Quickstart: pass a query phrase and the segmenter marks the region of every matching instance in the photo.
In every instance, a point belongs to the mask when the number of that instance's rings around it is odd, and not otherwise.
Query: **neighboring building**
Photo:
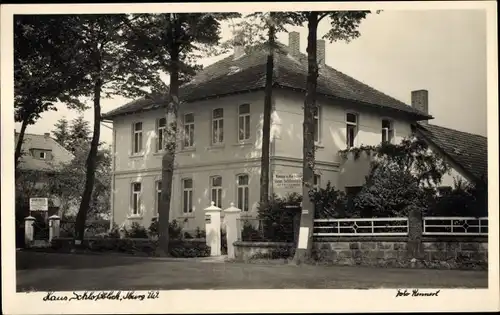
[[[31,196],[32,192],[34,193],[42,191],[44,187],[62,164],[70,162],[74,158],[72,154],[55,140],[51,138],[49,132],[42,135],[25,133],[21,151],[22,153],[20,158],[18,167],[20,172],[19,178],[17,180],[17,184],[22,186],[22,190],[27,194],[26,198],[33,197],[50,197],[49,205],[53,208],[58,208],[61,202],[58,197],[35,195]],[[15,131],[15,143],[17,143],[19,134]]]
[[[456,180],[464,181],[468,183],[475,184],[482,182],[487,183],[488,167],[487,144],[487,138],[483,136],[460,131],[431,124],[419,124],[415,126],[416,135],[426,141],[430,148],[441,155],[451,168],[450,173],[444,175],[442,179],[441,186],[446,187],[453,187]]]
[[[213,201],[224,210],[232,202],[243,211],[243,215],[255,216],[259,199],[262,115],[263,111],[266,61],[266,50],[261,48],[248,56],[241,47],[236,47],[234,54],[204,69],[188,84],[181,88],[180,127],[186,135],[179,140],[174,173],[170,219],[187,220],[186,230],[204,226],[204,209]],[[324,41],[318,41],[319,76],[318,81],[318,110],[315,114],[317,149],[316,155],[317,185],[324,186],[329,181],[338,188],[347,189],[363,185],[367,169],[342,162],[337,151],[353,146],[375,145],[383,141],[397,142],[412,134],[412,125],[419,121],[432,118],[418,107],[414,108],[376,90],[324,64],[325,48]],[[140,99],[124,105],[103,115],[103,119],[113,121],[113,145],[112,212],[113,220],[118,224],[136,221],[147,227],[156,215],[161,187],[161,146],[165,133],[164,106],[147,99]],[[275,59],[270,162],[271,179],[276,176],[302,174],[302,141],[303,105],[306,85],[307,57],[299,52],[299,34],[293,31],[289,36],[289,46],[276,53]],[[301,192],[300,184],[290,189],[279,186],[273,180],[270,191],[279,195],[294,191]]]

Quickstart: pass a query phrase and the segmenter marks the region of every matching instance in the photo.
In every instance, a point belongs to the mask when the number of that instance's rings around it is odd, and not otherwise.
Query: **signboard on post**
[[[48,211],[48,198],[30,198],[30,211]]]
[[[300,189],[302,186],[302,174],[274,174],[273,179],[273,185],[275,188],[296,189]]]

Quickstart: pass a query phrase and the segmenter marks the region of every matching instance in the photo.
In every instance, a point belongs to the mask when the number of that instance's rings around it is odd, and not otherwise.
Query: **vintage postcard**
[[[498,96],[497,5],[494,1],[446,2],[282,2],[59,4],[2,5],[1,10],[2,279],[3,313],[8,314],[201,313],[437,311],[498,311],[500,306],[498,262]]]

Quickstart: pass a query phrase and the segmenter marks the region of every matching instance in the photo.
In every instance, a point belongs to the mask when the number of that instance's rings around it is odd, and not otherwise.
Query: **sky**
[[[425,89],[429,91],[429,112],[434,118],[431,123],[467,132],[487,136],[486,118],[487,112],[486,11],[455,9],[453,10],[433,10],[407,11],[385,10],[378,14],[371,14],[362,22],[359,30],[362,36],[348,43],[342,42],[326,43],[326,63],[338,70],[374,88],[406,103],[411,105],[411,90]],[[52,131],[57,120],[64,118],[71,120],[80,114],[76,111],[72,111],[60,105],[58,111],[44,113],[36,124],[28,127],[26,132],[41,134]],[[130,101],[121,97],[102,100],[102,113],[107,112]],[[306,52],[307,27],[289,27],[287,31],[296,31],[300,32],[301,52]],[[112,130],[104,126],[101,130],[101,140],[111,144]],[[230,39],[232,35],[229,23],[222,26],[222,41]],[[328,29],[328,21],[322,21],[318,30],[318,36],[324,35]],[[206,66],[226,56],[221,56],[203,59],[199,62]],[[93,109],[83,112],[85,118],[93,127]],[[278,40],[288,45],[288,33],[279,33]],[[16,124],[16,129],[20,130],[20,124]]]

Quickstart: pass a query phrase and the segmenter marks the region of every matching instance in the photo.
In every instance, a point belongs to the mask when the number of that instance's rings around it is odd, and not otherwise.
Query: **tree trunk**
[[[266,79],[265,94],[263,118],[262,137],[261,169],[260,184],[261,184],[260,195],[260,202],[263,203],[269,201],[269,189],[270,147],[270,135],[272,104],[273,73],[274,67],[274,43],[275,29],[273,25],[270,24],[268,34],[269,53],[267,57],[266,70]]]
[[[86,178],[84,190],[81,201],[75,224],[75,245],[81,245],[84,238],[85,225],[94,185],[97,162],[97,156],[100,134],[101,107],[100,103],[102,83],[101,79],[99,77],[94,84],[94,97],[93,101],[94,105],[94,120],[93,135],[90,149],[87,160]]]
[[[165,153],[162,159],[162,175],[161,200],[158,218],[159,244],[157,254],[161,256],[169,256],[169,229],[170,211],[172,188],[173,175],[175,162],[175,153],[177,145],[177,126],[179,103],[179,46],[174,37],[181,33],[179,24],[175,22],[175,33],[170,36],[171,40],[170,47],[172,47],[171,56],[169,100],[166,111],[167,132],[166,136]]]
[[[316,106],[316,92],[318,72],[316,45],[318,20],[318,12],[310,12],[308,18],[308,44],[307,48],[308,58],[308,73],[306,87],[306,93],[304,105],[303,140],[303,191],[302,212],[300,222],[299,238],[294,258],[294,263],[299,264],[307,260],[311,257],[312,249],[312,239],[314,219],[314,205],[309,196],[309,191],[313,188],[314,182],[315,154],[314,129],[314,110]]]
[[[28,120],[29,116],[22,121],[22,124],[18,139],[16,146],[15,155],[15,166],[16,178],[17,176],[18,166],[22,152],[22,145],[24,140],[25,132],[27,128],[28,124]]]

